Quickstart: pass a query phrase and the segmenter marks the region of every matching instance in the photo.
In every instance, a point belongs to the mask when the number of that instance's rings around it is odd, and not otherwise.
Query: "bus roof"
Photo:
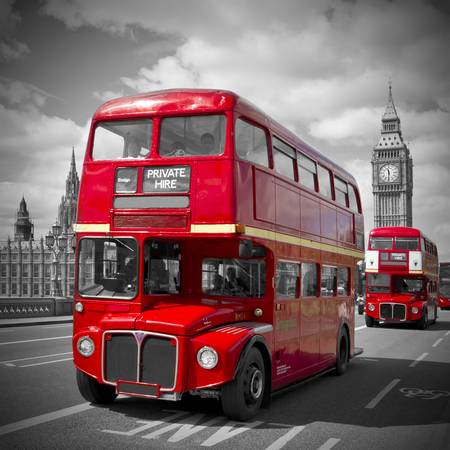
[[[251,119],[257,120],[277,134],[281,138],[300,149],[308,156],[323,164],[348,181],[356,185],[354,177],[341,167],[325,156],[319,151],[271,118],[251,102],[231,91],[215,89],[168,89],[119,98],[108,101],[99,107],[94,114],[93,119],[94,121],[136,117],[141,117],[149,115],[200,114],[236,110]]]
[[[420,229],[409,227],[378,227],[380,228],[375,228],[370,231],[369,236],[372,237],[425,237],[428,241],[433,242],[423,234]]]

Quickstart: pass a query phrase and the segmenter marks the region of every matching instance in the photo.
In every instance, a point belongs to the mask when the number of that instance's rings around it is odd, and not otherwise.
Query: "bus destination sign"
[[[190,166],[157,166],[153,167],[147,167],[144,169],[143,186],[143,192],[148,193],[161,193],[182,192],[184,193],[189,192],[190,180]]]

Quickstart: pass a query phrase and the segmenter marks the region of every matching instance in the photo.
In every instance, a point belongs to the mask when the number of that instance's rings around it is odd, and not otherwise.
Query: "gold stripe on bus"
[[[110,230],[110,225],[106,223],[106,224],[95,223],[93,224],[86,224],[83,223],[79,224],[74,224],[73,228],[75,232],[109,232]]]
[[[235,224],[191,224],[191,233],[237,233],[238,231],[239,225]]]
[[[310,240],[272,231],[246,226],[244,233],[249,236],[260,238],[297,245],[318,250],[327,251],[334,253],[355,257],[363,259],[364,257],[364,252],[342,248],[328,244],[321,243]]]
[[[320,243],[310,240],[272,231],[239,224],[191,224],[191,233],[241,233],[253,237],[291,244],[324,251],[345,255],[363,259],[364,257],[364,252],[347,249],[328,244]]]

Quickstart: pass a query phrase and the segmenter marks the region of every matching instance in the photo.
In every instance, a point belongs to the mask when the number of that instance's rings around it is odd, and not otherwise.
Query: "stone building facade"
[[[374,227],[395,226],[412,226],[413,166],[412,160],[409,149],[403,140],[400,124],[400,120],[396,111],[392,95],[392,89],[389,85],[388,103],[382,118],[382,126],[380,140],[373,150],[372,157],[372,182],[374,202]]]
[[[76,213],[79,185],[79,180],[75,163],[74,150],[72,150],[72,157],[70,169],[66,182],[66,193],[62,196],[58,211],[58,221],[62,228],[62,232],[67,238],[68,243],[65,249],[55,254],[53,250],[48,248],[43,237],[37,240],[33,237],[34,226],[31,220],[25,199],[23,197],[20,203],[14,228],[14,239],[8,238],[0,242],[0,297],[23,297],[27,298],[38,297],[49,297],[53,294],[60,296],[68,297],[73,294],[74,280],[74,251],[72,247],[73,225],[76,220]]]

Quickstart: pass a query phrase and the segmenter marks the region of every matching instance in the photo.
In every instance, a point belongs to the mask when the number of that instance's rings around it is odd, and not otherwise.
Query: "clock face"
[[[385,182],[394,182],[398,180],[399,176],[399,170],[398,166],[392,164],[388,164],[381,167],[379,174],[381,180]]]

